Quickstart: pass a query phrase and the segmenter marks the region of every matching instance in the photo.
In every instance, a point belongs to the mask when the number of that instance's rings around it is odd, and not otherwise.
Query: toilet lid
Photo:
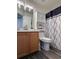
[[[39,39],[44,40],[52,40],[50,38],[42,37]]]
[[[42,41],[47,42],[49,42],[50,44],[51,40],[50,38],[43,37],[39,39]]]

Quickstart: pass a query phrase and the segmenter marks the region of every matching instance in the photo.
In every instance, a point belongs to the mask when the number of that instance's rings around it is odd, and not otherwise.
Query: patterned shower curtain
[[[45,31],[46,37],[50,37],[48,38],[52,39],[51,46],[60,50],[61,50],[61,15],[59,14],[57,15],[47,19],[46,24],[46,30]]]

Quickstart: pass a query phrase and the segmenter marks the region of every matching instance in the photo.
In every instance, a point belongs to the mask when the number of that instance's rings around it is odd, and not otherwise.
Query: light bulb
[[[22,5],[18,4],[18,7],[21,8],[21,6]]]
[[[28,5],[24,5],[24,10],[26,10],[27,6]]]

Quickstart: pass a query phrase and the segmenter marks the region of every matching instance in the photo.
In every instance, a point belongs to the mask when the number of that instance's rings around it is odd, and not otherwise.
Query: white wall
[[[44,37],[45,35],[45,31],[44,33],[45,29],[45,22],[46,24],[45,14],[41,12],[37,12],[37,28],[40,28],[40,26],[39,25],[41,24],[43,29],[42,30],[40,29],[39,36],[40,37]]]
[[[37,15],[37,28],[43,27],[42,28],[44,29],[46,21],[45,16],[45,14],[40,12],[38,12]],[[41,25],[43,26],[40,26]]]
[[[37,21],[40,22],[46,23],[44,22],[46,22],[45,18],[45,14],[41,12],[38,12],[37,15]]]

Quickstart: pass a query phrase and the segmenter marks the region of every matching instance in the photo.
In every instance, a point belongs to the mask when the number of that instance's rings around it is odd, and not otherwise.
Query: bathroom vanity
[[[27,30],[20,30],[22,31],[17,31],[17,56],[18,58],[26,55],[30,54],[39,50],[39,33],[36,29],[36,31],[31,30],[33,31]]]
[[[39,21],[38,20],[42,21],[40,19],[43,19],[43,18],[39,17],[38,13],[39,14],[36,9],[33,9],[33,10],[29,11],[29,9],[24,10],[24,9],[17,7],[17,57],[19,58],[20,57],[31,54],[30,54],[39,50],[39,41],[41,41],[39,40],[39,30],[37,29],[42,28],[41,26],[39,27],[39,25],[42,25],[42,23],[39,23]],[[39,18],[38,17],[39,17]],[[43,28],[44,28],[44,27]]]

